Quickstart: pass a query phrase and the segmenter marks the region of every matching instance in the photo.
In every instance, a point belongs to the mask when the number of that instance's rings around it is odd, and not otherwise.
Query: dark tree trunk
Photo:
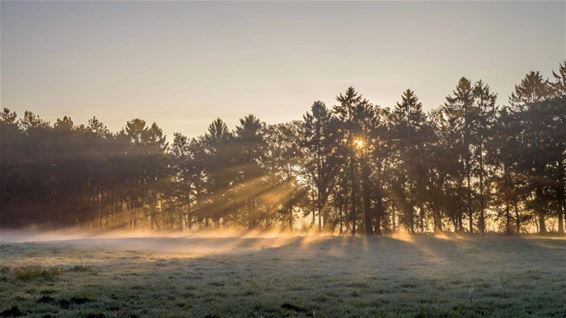
[[[466,179],[466,183],[467,191],[466,190],[467,201],[466,208],[469,220],[469,232],[472,233],[474,232],[473,225],[473,217],[472,196],[471,177],[470,160],[468,159],[465,160]]]
[[[561,157],[558,162],[559,176],[557,192],[558,202],[558,231],[560,234],[564,234],[564,214],[566,211],[566,207],[565,180],[566,176],[565,175],[565,168]]]
[[[421,234],[425,232],[425,211],[424,206],[422,203],[419,207],[419,220],[420,224],[419,225]]]
[[[545,217],[543,213],[539,212],[538,214],[539,232],[539,233],[543,234],[547,233],[546,227],[545,224]]]
[[[564,234],[563,215],[562,206],[559,207],[558,216],[558,233],[563,234]]]
[[[288,213],[289,217],[288,222],[290,232],[291,231],[293,231],[293,209],[290,205],[288,208]]]
[[[518,203],[517,200],[514,200],[514,209],[515,215],[516,229],[516,233],[519,234],[520,234],[521,226],[521,220],[518,207]]]
[[[484,177],[483,156],[483,152],[482,143],[480,143],[479,148],[479,170],[480,176],[479,174],[480,200],[480,206],[479,225],[479,229],[482,236],[485,232],[485,213],[484,209],[485,209],[484,186]]]
[[[547,233],[545,222],[545,213],[544,209],[540,204],[540,203],[543,199],[543,189],[541,185],[537,185],[536,192],[535,190],[536,196],[535,200],[537,200],[539,204],[538,204],[536,213],[538,218],[539,232],[539,233],[543,234]]]
[[[381,235],[382,233],[381,226],[382,218],[384,214],[385,210],[383,204],[383,200],[380,191],[382,190],[378,189],[376,201],[376,219],[375,230],[376,234]]]
[[[366,157],[363,157],[362,166],[362,181],[363,203],[363,209],[365,232],[366,235],[373,235],[372,217],[371,213],[370,204],[370,189],[369,172],[369,168],[366,161]]]
[[[511,217],[509,205],[508,203],[505,203],[505,207],[506,223],[506,232],[507,234],[511,234],[512,233],[511,224]]]
[[[351,177],[352,189],[351,193],[352,213],[352,235],[355,236],[356,234],[356,225],[357,217],[356,213],[357,199],[357,192],[356,185],[357,187],[356,178],[356,172],[355,174],[356,167],[355,158],[355,154],[352,154],[352,160],[350,169]]]
[[[408,214],[407,216],[410,229],[410,233],[415,233],[415,220],[414,216],[415,214],[413,206],[410,206],[407,201],[406,207]]]
[[[312,219],[311,223],[314,229],[314,225],[316,220],[316,214],[317,206],[316,199],[314,194],[313,192],[312,198],[313,202],[312,211]]]
[[[435,232],[442,232],[443,230],[441,217],[441,213],[439,208],[435,206],[433,212],[433,216],[434,226]],[[458,230],[458,224],[456,224],[456,230]]]
[[[344,207],[343,209],[343,204],[344,203],[340,202],[339,209],[339,234],[342,235],[343,233],[343,214]]]

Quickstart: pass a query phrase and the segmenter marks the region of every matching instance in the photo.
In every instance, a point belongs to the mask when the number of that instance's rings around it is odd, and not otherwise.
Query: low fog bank
[[[57,230],[47,230],[30,227],[25,229],[12,229],[0,228],[0,243],[50,242],[55,241],[98,241],[123,240],[164,239],[203,239],[213,239],[217,241],[240,239],[284,239],[295,238],[302,239],[311,238],[309,240],[327,238],[352,238],[352,235],[339,235],[326,232],[320,233],[316,231],[302,232],[283,230],[245,230],[231,229],[200,231],[156,231],[148,229],[124,229],[102,230],[88,230],[84,228],[69,228]],[[509,237],[566,239],[566,236],[552,233],[545,235],[536,234],[508,235],[496,233],[491,233],[483,235],[464,233],[444,232],[416,234],[410,234],[405,231],[399,231],[377,236],[367,236],[361,235],[354,237],[365,240],[379,237],[405,241],[411,241],[417,238],[429,237],[444,240],[466,240],[478,238],[504,238]]]
[[[126,231],[120,230],[98,231],[87,231],[83,229],[48,230],[39,230],[31,228],[19,230],[9,229],[0,229],[0,242],[12,243],[31,242],[65,241],[76,240],[98,239],[119,238],[153,237],[181,237],[184,235],[180,233],[161,233],[149,231],[138,230]]]
[[[305,246],[320,239],[334,237],[329,235],[311,235],[278,231],[239,231],[233,230],[198,232],[158,232],[147,230],[117,230],[98,232],[72,229],[53,231],[30,230],[0,230],[0,244],[32,243],[61,246],[87,250],[91,248],[99,248],[120,251],[126,251],[133,250],[166,253],[199,254],[197,255],[236,253],[286,246]]]
[[[55,241],[77,240],[94,239],[131,238],[237,238],[259,238],[292,237],[317,236],[332,236],[328,234],[317,234],[302,232],[291,232],[283,230],[239,230],[233,229],[215,230],[194,232],[186,231],[157,231],[141,229],[136,229],[126,230],[122,229],[108,230],[86,230],[83,228],[69,228],[58,230],[41,230],[33,228],[23,229],[12,229],[0,228],[0,242],[32,242]]]
[[[533,244],[540,246],[547,244],[559,244],[560,249],[565,236],[509,236],[492,234],[481,236],[462,233],[441,233],[422,235],[413,235],[403,232],[380,236],[340,236],[316,233],[303,233],[279,231],[251,231],[223,230],[196,232],[159,232],[148,230],[133,230],[87,231],[83,228],[52,231],[24,230],[0,230],[0,246],[4,245],[23,246],[37,245],[52,248],[69,248],[79,253],[101,250],[111,253],[136,251],[183,257],[229,254],[233,255],[272,249],[285,249],[294,253],[301,252],[331,251],[336,256],[343,254],[345,249],[351,249],[363,254],[374,254],[385,246],[398,246],[397,254],[403,254],[405,248],[422,249],[428,255],[435,249],[442,250],[448,246],[457,250],[466,249],[475,244],[483,246],[512,244]],[[555,243],[549,243],[549,238]]]

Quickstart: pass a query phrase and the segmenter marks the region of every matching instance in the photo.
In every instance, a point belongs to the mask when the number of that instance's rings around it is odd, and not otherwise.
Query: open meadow
[[[122,237],[98,237],[28,242],[2,242],[0,247],[0,316],[59,317],[362,317],[462,317],[483,316],[506,317],[566,317],[566,240],[554,237],[536,237],[470,236],[451,234],[438,236],[427,235],[383,237],[277,236],[264,235],[246,236]]]

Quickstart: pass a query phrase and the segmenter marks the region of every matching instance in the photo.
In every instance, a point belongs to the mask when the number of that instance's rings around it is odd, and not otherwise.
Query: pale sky
[[[322,100],[330,106],[335,104],[335,96],[352,85],[374,103],[384,106],[392,106],[405,88],[413,88],[427,110],[440,105],[463,75],[473,80],[484,79],[499,96],[499,102],[504,103],[513,87],[528,71],[539,70],[547,77],[566,57],[566,6],[564,1],[548,2],[472,1],[444,2],[172,2],[58,2],[2,1],[0,7],[1,105],[21,113],[29,109],[50,121],[69,114],[76,123],[84,123],[95,114],[113,131],[119,130],[127,120],[137,117],[156,123],[170,136],[174,131],[193,136],[203,133],[210,122],[220,116],[233,128],[239,118],[250,113],[269,123],[299,119],[315,100]]]

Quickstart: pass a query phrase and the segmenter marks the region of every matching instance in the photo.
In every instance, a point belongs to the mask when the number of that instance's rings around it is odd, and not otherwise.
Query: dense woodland
[[[317,100],[299,121],[268,125],[252,115],[245,116],[233,131],[220,119],[213,121],[204,135],[192,139],[177,133],[168,142],[160,127],[134,118],[118,133],[113,133],[94,117],[87,124],[77,125],[67,116],[51,124],[29,111],[20,116],[5,107],[0,118],[0,228],[34,226],[54,228],[77,226],[99,229],[126,228],[151,228],[155,230],[256,229],[283,229],[372,235],[404,230],[410,232],[461,231],[477,233],[496,232],[512,233],[564,231],[566,208],[566,61],[547,80],[538,72],[529,72],[516,86],[507,101],[500,102],[486,83],[462,78],[442,105],[426,113],[415,93],[408,88],[394,107],[381,107],[370,102],[352,87],[338,95],[332,107]]]

